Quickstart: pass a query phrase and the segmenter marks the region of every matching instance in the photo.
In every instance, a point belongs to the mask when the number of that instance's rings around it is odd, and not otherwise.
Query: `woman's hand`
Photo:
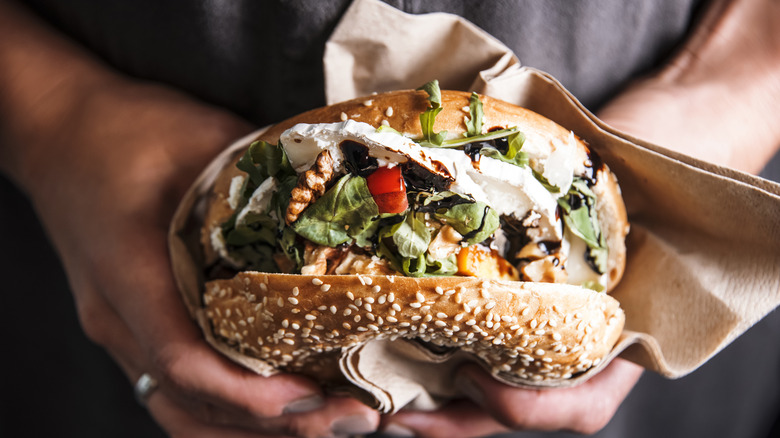
[[[207,345],[187,311],[172,278],[166,235],[174,209],[194,178],[217,153],[234,140],[250,132],[251,127],[236,117],[160,86],[143,84],[118,76],[46,28],[21,9],[3,1],[0,10],[0,167],[29,195],[66,269],[82,326],[89,337],[109,352],[133,382],[146,372],[159,382],[159,388],[148,397],[148,407],[159,424],[172,436],[190,437],[297,436],[324,436],[373,432],[380,418],[376,412],[353,399],[325,396],[317,384],[299,376],[281,374],[266,379],[231,363]]]

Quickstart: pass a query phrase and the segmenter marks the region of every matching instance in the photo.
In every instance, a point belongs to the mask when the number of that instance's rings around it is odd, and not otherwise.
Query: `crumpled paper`
[[[613,294],[627,314],[624,332],[609,357],[591,370],[559,385],[566,386],[582,383],[619,355],[672,379],[692,372],[777,306],[780,299],[780,184],[708,163],[623,135],[598,120],[550,75],[522,65],[514,54],[497,40],[464,19],[447,14],[408,15],[376,0],[355,0],[328,41],[324,59],[327,101],[332,103],[384,91],[413,88],[437,78],[443,89],[475,91],[529,108],[574,131],[594,148],[619,178],[631,224],[626,272]],[[344,376],[356,386],[354,393],[383,412],[394,412],[404,407],[431,409],[458,395],[452,381],[456,367],[474,358],[462,352],[439,354],[413,342],[377,340],[343,351],[339,363]],[[266,363],[238,353],[213,336],[199,303],[203,283],[197,238],[198,217],[203,207],[198,201],[209,190],[217,173],[259,133],[236,142],[206,169],[181,204],[171,227],[170,241],[174,272],[192,316],[199,321],[208,341],[231,359],[266,376],[274,372]]]

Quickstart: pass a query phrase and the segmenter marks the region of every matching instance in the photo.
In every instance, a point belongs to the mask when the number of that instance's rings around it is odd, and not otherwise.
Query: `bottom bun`
[[[620,335],[624,324],[624,314],[616,300],[605,294],[566,284],[496,281],[468,277],[418,278],[390,276],[339,275],[315,276],[242,272],[231,279],[208,281],[204,298],[206,312],[215,334],[244,354],[256,357],[283,371],[300,372],[321,380],[331,378],[336,370],[322,368],[321,363],[333,368],[337,362],[327,359],[344,348],[356,346],[374,338],[399,339],[415,339],[438,346],[459,348],[478,357],[492,372],[518,384],[567,379],[596,365],[608,354]]]

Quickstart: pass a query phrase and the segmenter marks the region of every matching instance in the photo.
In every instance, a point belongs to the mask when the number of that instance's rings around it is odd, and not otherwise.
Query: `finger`
[[[149,401],[149,408],[154,418],[166,431],[173,438],[210,438],[214,437],[227,438],[246,438],[269,437],[273,436],[284,437],[289,435],[273,434],[266,431],[253,431],[240,427],[215,424],[209,419],[205,420],[200,414],[182,408],[173,400],[162,392]]]
[[[416,411],[402,411],[397,414],[383,419],[380,429],[387,434],[394,436],[412,436],[430,438],[463,438],[484,436],[507,432],[510,430],[489,415],[479,406],[468,400],[457,400],[435,411],[430,412]]]
[[[510,387],[497,381],[476,365],[471,364],[463,367],[456,379],[459,388],[500,422],[512,429],[553,430],[569,430],[582,433],[595,433],[607,424],[641,375],[643,368],[625,360],[618,358],[584,384],[572,388],[556,389],[526,389]]]

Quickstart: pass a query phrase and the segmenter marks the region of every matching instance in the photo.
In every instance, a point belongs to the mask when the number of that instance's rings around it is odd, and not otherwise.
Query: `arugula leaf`
[[[486,204],[482,202],[468,202],[455,205],[446,209],[440,209],[434,212],[434,217],[442,222],[451,226],[459,233],[463,236],[465,241],[470,244],[481,243],[489,237],[497,230],[500,225],[500,218],[497,212]]]
[[[481,134],[483,121],[483,105],[479,98],[479,95],[475,92],[471,93],[469,105],[469,117],[466,122],[467,130],[466,137],[473,137]]]
[[[270,176],[283,176],[296,175],[281,144],[273,145],[264,141],[256,141],[251,144],[236,165],[241,170],[247,173],[250,184],[245,185],[243,194],[247,197],[251,196],[254,189]]]
[[[292,225],[294,231],[303,237],[315,243],[332,247],[345,243],[361,233],[372,224],[372,219],[380,214],[369,190],[365,178],[349,174],[340,178],[338,182],[313,204],[306,208],[299,218]]]
[[[521,150],[522,147],[525,141],[525,136],[520,132],[511,133],[507,138],[508,147],[506,153],[502,153],[497,149],[490,147],[484,147],[480,150],[480,154],[490,158],[492,158],[512,164],[521,167],[527,167],[529,164],[529,159],[527,154]]]
[[[493,140],[509,136],[513,133],[518,132],[517,127],[507,128],[493,131],[483,134],[473,136],[444,140],[440,146],[440,147],[455,148],[466,145],[466,144]]]
[[[583,240],[589,248],[587,256],[588,260],[598,273],[603,274],[606,270],[608,252],[605,237],[601,231],[596,210],[596,197],[583,178],[575,177],[566,195],[557,200],[563,214],[564,223],[571,232]]]
[[[424,221],[420,219],[421,214],[410,212],[405,219],[395,231],[392,237],[400,256],[407,258],[411,258],[418,257],[426,251],[431,240],[430,232]]]
[[[438,80],[434,80],[425,84],[416,90],[423,90],[429,95],[428,99],[431,107],[419,115],[423,136],[423,140],[419,143],[424,146],[433,147],[441,146],[446,136],[446,131],[442,131],[438,133],[434,133],[434,125],[436,116],[442,111],[441,102],[441,93]]]
[[[286,256],[295,264],[295,272],[299,272],[304,263],[303,256],[304,249],[298,243],[296,236],[297,236],[291,227],[284,227],[279,243]]]

